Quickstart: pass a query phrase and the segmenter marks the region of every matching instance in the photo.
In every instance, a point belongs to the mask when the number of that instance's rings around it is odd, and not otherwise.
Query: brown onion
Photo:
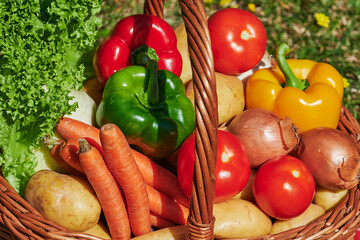
[[[249,161],[252,168],[256,168],[266,161],[271,158],[285,155],[292,151],[298,144],[299,140],[296,127],[289,118],[281,118],[273,112],[264,109],[256,108],[252,108],[246,110],[234,118],[225,129],[226,130],[236,135],[242,142],[248,154]]]
[[[301,133],[301,138],[298,150],[298,156],[304,163],[312,174],[317,184],[323,187],[333,189],[349,189],[355,186],[359,183],[360,157],[360,150],[353,139],[348,134],[344,133],[339,130],[325,127],[320,128],[315,128]]]

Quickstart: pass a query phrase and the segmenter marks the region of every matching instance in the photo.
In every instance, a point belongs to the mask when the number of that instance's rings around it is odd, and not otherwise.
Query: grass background
[[[218,9],[230,7],[237,7],[249,11],[248,4],[255,4],[256,8],[254,13],[263,23],[267,32],[267,51],[274,56],[276,46],[281,42],[286,42],[293,51],[287,57],[300,58],[306,58],[321,62],[326,62],[332,65],[348,80],[350,85],[345,90],[343,103],[353,114],[360,122],[360,5],[360,0],[354,0],[244,0],[240,1],[236,0],[205,0],[204,4],[207,14],[211,14]],[[100,15],[103,20],[103,25],[100,33],[100,37],[106,36],[117,21],[126,16],[137,13],[142,13],[143,9],[143,1],[139,0],[105,0]],[[164,10],[164,18],[170,25],[174,27],[182,21],[179,6],[177,0],[166,0]],[[318,25],[314,15],[316,13],[322,13],[329,17],[330,21],[328,28]]]

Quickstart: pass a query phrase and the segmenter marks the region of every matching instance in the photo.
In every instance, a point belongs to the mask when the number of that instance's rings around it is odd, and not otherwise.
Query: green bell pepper
[[[158,70],[158,63],[154,60],[148,60],[145,66],[130,66],[122,69],[116,72],[110,77],[105,86],[103,94],[103,98],[96,113],[96,120],[99,127],[110,122],[116,124],[122,131],[131,146],[154,160],[163,158],[174,152],[189,135],[193,132],[195,125],[195,110],[190,100],[186,97],[184,84],[179,77],[167,70]]]

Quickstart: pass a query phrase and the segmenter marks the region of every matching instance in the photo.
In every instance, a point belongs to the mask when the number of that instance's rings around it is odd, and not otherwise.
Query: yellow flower
[[[318,25],[323,27],[328,28],[329,26],[330,21],[329,17],[322,13],[315,13],[314,15]]]
[[[350,87],[348,86],[350,85],[348,79],[343,77],[343,82],[344,88]]]
[[[222,7],[229,5],[231,2],[231,0],[220,0],[219,5]]]
[[[211,4],[213,1],[214,0],[205,0],[205,3]]]
[[[248,4],[248,8],[251,12],[255,12],[256,11],[256,7],[254,3],[250,3]]]

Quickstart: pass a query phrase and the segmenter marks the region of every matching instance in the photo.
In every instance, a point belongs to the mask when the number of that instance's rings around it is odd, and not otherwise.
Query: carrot
[[[124,199],[120,188],[105,163],[101,155],[97,149],[93,147],[84,139],[80,139],[79,142],[80,151],[79,155],[79,159],[89,182],[92,186],[98,198],[105,216],[112,239],[130,239],[131,235],[131,230]]]
[[[77,120],[65,117],[62,117],[57,124],[55,128],[55,130],[62,138],[66,140],[73,139],[78,139],[82,138],[88,141],[89,144],[97,148],[100,152],[102,155],[102,151],[100,139],[100,129],[97,128],[93,126]]]
[[[61,146],[62,143],[63,145],[65,141],[63,140],[57,140],[53,145],[53,146],[50,150],[50,154],[55,161],[68,173],[74,175],[81,176],[85,175],[84,174],[78,171],[71,166],[62,159],[59,153]]]
[[[147,186],[147,191],[149,196],[150,210],[154,213],[165,219],[169,220],[175,223],[184,225],[186,224],[189,211],[187,208],[176,202],[167,196],[148,185]]]
[[[159,166],[148,157],[135,150],[131,149],[131,151],[138,166],[144,178],[146,184],[152,186],[159,191],[167,195],[172,198],[176,201],[188,208],[189,206],[189,200],[187,196],[183,194],[178,184],[177,177],[170,172],[163,168]],[[77,139],[84,138],[93,146],[94,146],[103,154],[102,144],[100,140],[100,129],[80,121],[79,121],[65,117],[61,118],[56,127],[56,131],[60,136],[66,140],[72,139]]]
[[[59,154],[62,159],[69,165],[73,168],[75,169],[79,172],[84,173],[84,171],[80,163],[79,158],[79,144],[77,139],[67,139],[69,140],[65,141],[61,144]]]
[[[150,212],[150,221],[152,226],[155,227],[160,228],[164,228],[172,226],[174,226],[174,223],[168,220],[163,218],[152,212]]]
[[[146,184],[151,186],[162,193],[168,196],[177,202],[188,208],[189,208],[190,201],[188,197],[183,193],[179,185],[177,177],[172,173],[166,169],[157,164],[146,156],[134,150],[133,149],[132,153],[139,168],[144,178]]]
[[[114,124],[106,124],[100,128],[100,138],[103,149],[104,158],[106,163],[116,179],[123,191],[126,199],[127,206],[130,224],[133,234],[136,236],[151,232],[151,230],[149,200],[146,190],[146,185],[132,154],[130,147],[125,137],[119,128]]]

